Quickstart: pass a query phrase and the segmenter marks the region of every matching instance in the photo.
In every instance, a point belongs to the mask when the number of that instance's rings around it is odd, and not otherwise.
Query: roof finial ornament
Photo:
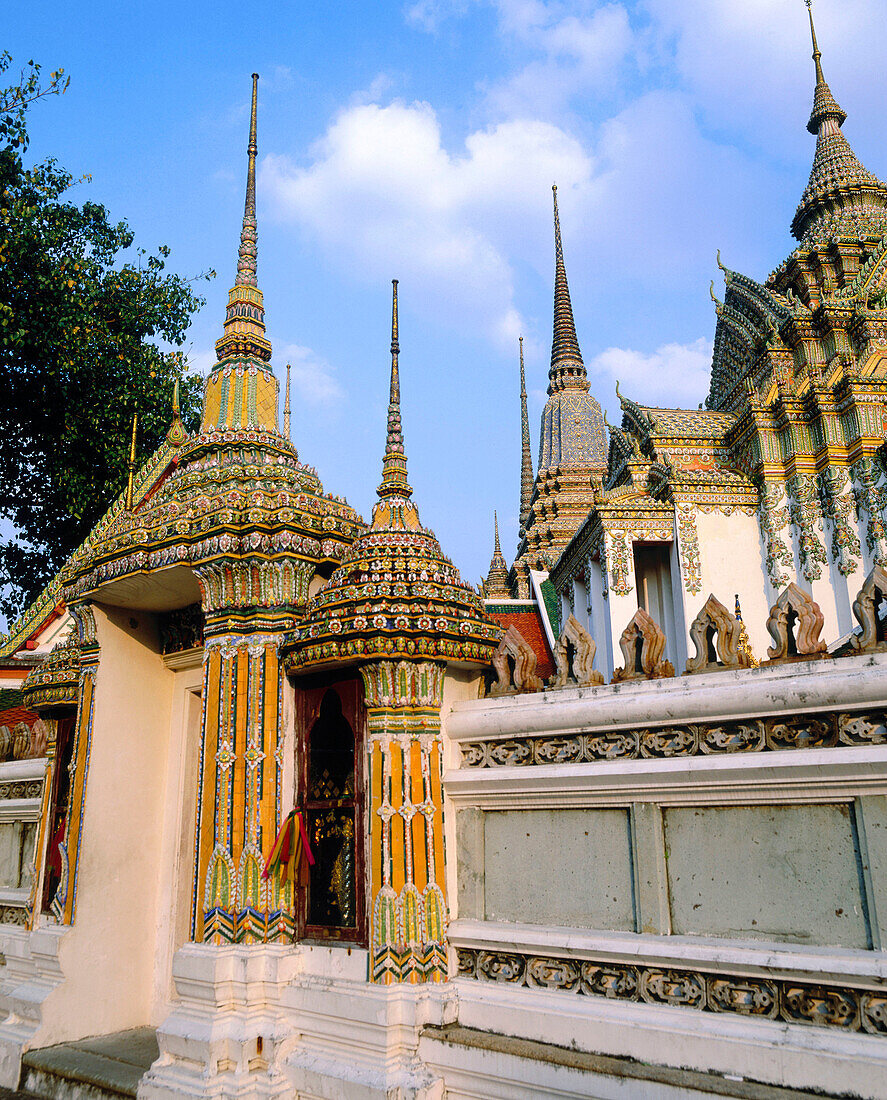
[[[290,394],[290,386],[291,364],[287,362],[286,367],[285,400],[284,401],[284,434],[287,440],[291,442],[291,431],[290,427],[291,421]]]
[[[257,153],[257,92],[258,74],[252,73],[252,92],[250,126],[248,146],[248,171],[243,224],[235,285],[257,286],[257,231],[255,197],[255,168]]]
[[[497,598],[510,598],[511,594],[508,585],[508,567],[501,550],[499,535],[497,511],[494,511],[494,550],[487,577],[483,584],[483,591],[486,599]]]
[[[809,18],[813,50],[812,58],[815,64],[817,83],[821,82],[824,83],[824,77],[821,66],[821,53],[818,46],[815,29],[812,0],[805,0]]]
[[[179,385],[180,380],[177,375],[174,382],[172,405],[172,411],[173,417],[172,422],[166,436],[167,443],[175,447],[179,447],[185,442],[188,434],[181,420],[180,413]]]
[[[589,387],[586,372],[578,343],[564,261],[557,195],[557,184],[552,184],[555,240],[555,279],[553,336],[548,391],[549,395],[558,390],[571,389],[587,392]]]
[[[257,94],[258,74],[253,73],[250,124],[247,152],[248,162],[244,212],[234,285],[229,292],[223,336],[216,344],[216,354],[220,362],[235,355],[251,357],[266,362],[271,359],[272,347],[265,335],[263,296],[258,287],[257,272],[256,168],[257,146]]]
[[[133,499],[134,477],[136,466],[136,449],[138,417],[137,411],[134,411],[133,415],[130,450],[128,468],[128,478],[126,496],[126,511],[132,510]]]
[[[523,539],[529,522],[534,478],[530,442],[523,348],[523,337],[519,335],[520,379],[521,433],[521,478],[520,523],[519,541]]]
[[[407,462],[403,440],[400,403],[399,362],[398,280],[394,279],[392,283],[391,366],[386,446],[384,455],[382,481],[378,488],[379,503],[375,505],[373,512],[373,526],[405,526],[415,528],[419,526],[418,512],[415,505],[411,500],[412,489],[407,481]]]

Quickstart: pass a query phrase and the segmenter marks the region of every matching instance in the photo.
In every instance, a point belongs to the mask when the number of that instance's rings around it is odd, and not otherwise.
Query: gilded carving
[[[599,685],[605,682],[602,674],[593,668],[596,649],[596,642],[571,613],[567,620],[555,647],[554,655],[556,664],[556,672],[549,681],[549,688],[560,688],[572,683],[582,686]]]
[[[818,604],[793,581],[785,588],[771,608],[766,628],[776,644],[768,649],[768,657],[772,660],[818,655],[826,651],[826,644],[819,636],[825,619]]]
[[[623,667],[615,670],[612,683],[631,680],[670,677],[674,675],[674,668],[664,655],[666,640],[663,632],[651,617],[640,607],[632,618],[620,637],[620,646],[625,662]]]

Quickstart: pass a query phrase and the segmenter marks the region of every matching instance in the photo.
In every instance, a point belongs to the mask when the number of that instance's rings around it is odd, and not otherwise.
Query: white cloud
[[[497,4],[501,33],[513,42],[538,55],[512,75],[493,85],[488,92],[489,106],[501,116],[551,117],[563,111],[574,96],[581,92],[603,92],[611,90],[629,56],[640,47],[632,32],[627,11],[621,4],[611,3],[598,7],[589,14],[577,14],[574,7],[565,9],[563,5],[542,3],[537,0],[500,0]]]
[[[615,384],[619,382],[621,392],[639,403],[664,407],[695,408],[708,394],[712,349],[711,341],[705,337],[687,344],[668,343],[649,353],[626,348],[611,347],[596,355],[587,365],[593,391],[609,409],[618,407],[613,397]]]
[[[800,0],[670,0],[643,0],[665,56],[672,59],[682,80],[707,117],[757,143],[779,143],[784,153],[785,133],[799,151],[812,142],[804,130],[814,90],[808,20]],[[858,102],[872,101],[871,88],[883,82],[883,4],[872,0],[830,0],[815,5],[817,32],[826,75],[839,102],[853,115],[851,100],[858,92]]]
[[[296,419],[299,405],[308,405],[314,408],[335,409],[344,398],[344,392],[336,376],[335,368],[310,348],[291,343],[279,346],[275,343],[275,355],[276,369],[281,385],[281,409],[285,379],[285,363],[291,364],[291,401]]]
[[[407,6],[404,13],[407,22],[429,33],[436,32],[443,21],[452,16],[458,17],[467,13],[471,0],[417,0]]]
[[[397,276],[405,282],[404,291],[441,322],[482,331],[499,346],[512,348],[522,324],[513,300],[514,280],[509,255],[516,242],[525,242],[529,223],[549,234],[549,186],[554,179],[567,188],[587,182],[593,162],[579,142],[560,129],[545,122],[515,120],[469,134],[463,150],[453,154],[444,148],[436,112],[426,103],[394,102],[387,106],[356,104],[341,111],[315,149],[313,163],[304,168],[279,155],[263,160],[261,184],[280,217],[295,219],[359,276],[375,281]]]

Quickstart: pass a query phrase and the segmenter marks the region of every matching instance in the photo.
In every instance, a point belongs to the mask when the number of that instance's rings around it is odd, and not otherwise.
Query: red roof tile
[[[537,675],[545,681],[555,673],[555,665],[538,608],[529,608],[511,611],[488,611],[488,615],[505,629],[512,625],[520,632],[537,656]]]

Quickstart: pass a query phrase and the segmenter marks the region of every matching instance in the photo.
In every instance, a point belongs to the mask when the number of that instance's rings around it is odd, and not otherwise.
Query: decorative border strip
[[[483,768],[581,763],[644,758],[669,758],[708,755],[882,744],[887,743],[887,710],[860,713],[828,712],[808,715],[771,717],[713,725],[691,724],[641,729],[610,730],[566,736],[558,735],[466,742],[461,743],[462,767]]]
[[[658,967],[637,966],[591,960],[572,959],[458,948],[458,977],[616,1000],[690,1008],[700,1011],[731,1014],[846,1031],[863,1032],[887,1037],[887,991],[860,990],[842,986],[805,984],[791,979],[765,979]]]

